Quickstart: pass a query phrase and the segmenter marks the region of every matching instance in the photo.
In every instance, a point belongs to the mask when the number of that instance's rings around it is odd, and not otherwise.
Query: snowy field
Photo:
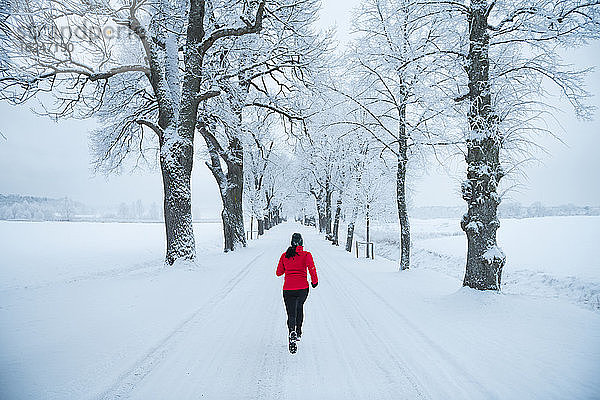
[[[289,222],[274,228],[245,248],[230,254],[221,254],[221,233],[219,224],[196,224],[198,264],[163,268],[163,227],[159,224],[37,223],[0,222],[0,399],[374,399],[600,399],[600,314],[591,306],[563,296],[518,294],[516,289],[538,284],[510,282],[517,277],[530,280],[540,273],[562,282],[571,278],[584,282],[598,282],[598,260],[594,257],[600,219],[545,219],[504,221],[498,236],[508,256],[504,293],[483,293],[461,288],[464,244],[454,221],[415,221],[414,268],[398,274],[395,262],[378,256],[374,261],[357,258],[326,242],[312,230]],[[310,293],[305,309],[305,331],[296,356],[288,353],[280,279],[274,276],[275,263],[295,230],[304,233],[306,249],[314,253],[321,284]],[[379,255],[392,236],[389,228],[375,233]],[[518,240],[510,241],[510,232],[519,232]]]
[[[121,275],[126,272],[133,272],[159,266],[159,260],[164,257],[164,225],[159,223],[106,223],[80,222],[72,223],[50,222],[24,222],[0,221],[0,232],[3,266],[0,272],[0,290],[37,287],[110,275]],[[220,250],[222,245],[221,224],[194,224],[196,234],[202,238],[198,248],[199,252]]]
[[[519,293],[546,297],[563,298],[581,306],[600,311],[600,259],[597,255],[600,232],[600,216],[571,216],[569,217],[549,217],[518,219],[503,219],[498,234],[498,243],[507,256],[507,262],[504,268],[502,291],[513,294]],[[466,260],[466,238],[459,225],[459,220],[451,219],[431,219],[427,220],[411,219],[413,268],[433,269],[458,279],[463,279]],[[376,242],[376,253],[392,260],[399,259],[398,240],[398,228],[395,224],[375,225],[371,228],[372,240]],[[359,228],[358,235],[364,238],[363,228]]]

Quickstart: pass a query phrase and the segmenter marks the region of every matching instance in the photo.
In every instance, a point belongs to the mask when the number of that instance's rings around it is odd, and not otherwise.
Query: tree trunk
[[[158,124],[163,131],[159,136],[161,170],[163,179],[164,205],[164,214],[167,243],[165,262],[170,266],[178,259],[195,260],[195,243],[193,231],[191,209],[191,175],[193,164],[193,147],[199,103],[198,94],[203,63],[202,57],[198,52],[186,50],[184,57],[187,68],[182,81],[181,104],[174,104],[165,93],[160,76],[161,67],[157,58],[151,55],[148,60],[151,66],[150,80],[159,101],[159,117]],[[193,49],[204,36],[203,19],[203,4],[191,1],[187,34],[188,49]],[[167,67],[166,74],[175,73]]]
[[[180,141],[166,141],[161,144],[160,162],[163,181],[164,201],[164,216],[167,242],[165,262],[170,266],[178,259],[191,260],[195,259],[195,243],[192,224],[191,203],[191,174],[193,162],[193,147],[191,143]]]
[[[244,226],[242,200],[243,186],[243,150],[241,142],[235,138],[230,140],[228,151],[228,156],[224,159],[227,166],[227,173],[223,172],[220,153],[224,153],[220,145],[205,124],[200,124],[199,128],[207,144],[209,150],[210,162],[205,163],[211,171],[218,185],[223,205],[222,216],[224,240],[224,252],[233,251],[239,245],[246,246],[246,242]]]
[[[259,236],[264,235],[264,218],[260,218],[259,220],[258,218],[258,234]]]
[[[333,193],[331,189],[330,190],[330,185],[328,181],[326,182],[325,197],[325,231],[326,235],[330,238],[332,233],[331,229],[332,221],[331,198]]]
[[[406,200],[406,171],[408,158],[407,157],[407,150],[408,146],[407,141],[406,128],[404,124],[401,124],[399,146],[399,151],[397,161],[397,180],[396,184],[397,204],[397,209],[399,218],[400,232],[400,245],[401,249],[400,266],[400,270],[404,270],[409,269],[410,259],[410,228]],[[401,121],[405,121],[405,108],[403,105]]]
[[[366,258],[370,258],[370,244],[369,246],[370,240],[370,218],[369,211],[370,207],[368,203],[366,206],[366,243],[367,241],[366,248]]]
[[[346,248],[345,246],[346,251],[351,252],[352,250],[353,235],[354,233],[355,223],[351,221],[348,225],[347,233]]]
[[[265,230],[269,230],[272,226],[272,221],[271,216],[272,218],[271,209],[271,202],[274,195],[271,193],[271,190],[266,190],[265,193],[266,204],[265,205],[264,228]]]
[[[319,232],[321,233],[325,232],[326,220],[324,212],[319,214]]]
[[[227,163],[227,171],[226,178],[227,184],[224,190],[225,196],[222,197],[223,203],[223,209],[222,214],[224,238],[224,252],[233,251],[238,245],[246,246],[246,241],[244,227],[242,199],[243,191],[243,151],[241,143],[237,138],[231,139],[230,148],[235,160]]]
[[[347,234],[346,247],[346,251],[350,252],[352,251],[352,247],[353,237],[355,227],[355,223],[358,213],[358,207],[355,206],[353,209],[351,219],[349,222],[348,227]]]
[[[322,233],[326,231],[326,222],[325,197],[321,192],[318,197],[317,195],[316,197],[316,201],[319,224],[319,232]]]
[[[193,164],[193,145],[200,101],[198,97],[203,65],[203,56],[195,49],[204,36],[204,6],[203,2],[191,1],[187,31],[187,48],[184,55],[186,70],[183,81],[180,104],[174,104],[165,93],[160,77],[161,67],[156,57],[151,55],[148,60],[151,66],[150,80],[159,101],[159,117],[158,124],[163,131],[159,138],[161,171],[163,179],[165,228],[167,240],[166,263],[171,265],[178,259],[194,260],[195,256],[195,243],[193,231],[191,209],[191,175]],[[174,78],[178,74],[167,66],[165,74]]]
[[[497,207],[500,202],[500,198],[497,193],[497,185],[503,175],[499,160],[501,138],[498,129],[498,119],[492,110],[489,74],[489,39],[487,18],[488,0],[472,0],[469,17],[470,37],[470,47],[465,68],[468,76],[469,93],[468,97],[470,102],[468,116],[470,134],[467,140],[467,178],[462,185],[462,195],[468,206],[467,213],[462,217],[461,226],[466,233],[468,244],[466,270],[463,285],[480,290],[500,290],[501,275],[505,260],[505,256],[497,245],[496,232],[499,226],[497,215]]]
[[[336,210],[334,222],[333,233],[333,244],[337,246],[338,244],[339,246],[339,235],[338,235],[340,219],[342,201],[340,197],[337,201],[336,206]]]

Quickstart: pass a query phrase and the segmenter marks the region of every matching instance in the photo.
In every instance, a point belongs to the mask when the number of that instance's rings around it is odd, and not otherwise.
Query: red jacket
[[[285,274],[284,281],[283,290],[291,290],[304,289],[308,288],[307,273],[307,268],[311,277],[311,282],[314,284],[318,283],[318,279],[314,263],[313,258],[310,252],[304,251],[302,246],[297,246],[296,251],[298,254],[295,256],[287,259],[284,252],[281,256],[277,267],[276,274],[278,276]]]

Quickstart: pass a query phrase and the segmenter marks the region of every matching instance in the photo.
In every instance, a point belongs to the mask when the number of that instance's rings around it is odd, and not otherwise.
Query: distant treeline
[[[54,198],[27,196],[12,194],[4,195],[0,193],[0,220],[50,221],[88,221],[111,222],[133,222],[137,221],[158,222],[163,222],[163,210],[155,201],[147,205],[141,200],[128,203],[123,202],[117,205],[95,208],[69,198],[70,197]],[[203,218],[199,211],[195,210],[194,220],[208,221],[209,219]]]
[[[158,222],[163,222],[163,209],[155,202],[146,205],[142,200],[99,208],[95,208],[67,197],[55,198],[28,196],[13,194],[4,195],[0,193],[0,220],[53,221],[91,221],[114,222],[133,222],[137,221]],[[498,210],[499,218],[526,218],[550,216],[568,216],[587,215],[596,216],[600,215],[600,206],[579,206],[571,204],[556,206],[545,206],[540,202],[536,202],[528,206],[513,202],[514,203],[501,203]],[[465,211],[463,206],[430,206],[412,208],[410,213],[413,218],[425,219],[442,218],[460,218]],[[219,222],[218,217],[202,215],[196,208],[193,213],[194,221],[213,222]]]
[[[539,201],[527,206],[516,202],[510,203],[501,203],[498,208],[498,214],[499,218],[527,218],[551,216],[578,216],[582,215],[595,216],[600,215],[600,206],[581,206],[570,204],[555,206],[545,206]],[[411,210],[411,217],[422,219],[445,218],[460,218],[465,211],[465,207],[459,206],[448,207],[442,206],[430,206],[428,207],[416,207]]]
[[[20,220],[55,221],[73,220],[74,216],[88,213],[89,211],[83,203],[77,202],[67,197],[57,199],[44,197],[24,196],[14,194],[4,195],[0,194],[0,219],[5,220]]]

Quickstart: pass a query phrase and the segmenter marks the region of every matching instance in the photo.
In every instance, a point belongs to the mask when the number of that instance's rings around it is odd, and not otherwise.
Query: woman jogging
[[[315,288],[318,284],[318,279],[313,259],[311,253],[303,250],[303,240],[300,233],[293,233],[291,241],[291,245],[286,252],[281,255],[276,272],[277,277],[285,274],[283,289],[283,296],[288,318],[287,323],[289,334],[289,350],[293,355],[297,350],[297,346],[296,341],[300,340],[302,334],[303,308],[304,303],[307,298],[309,289],[307,278],[307,268],[310,274],[312,287]]]

